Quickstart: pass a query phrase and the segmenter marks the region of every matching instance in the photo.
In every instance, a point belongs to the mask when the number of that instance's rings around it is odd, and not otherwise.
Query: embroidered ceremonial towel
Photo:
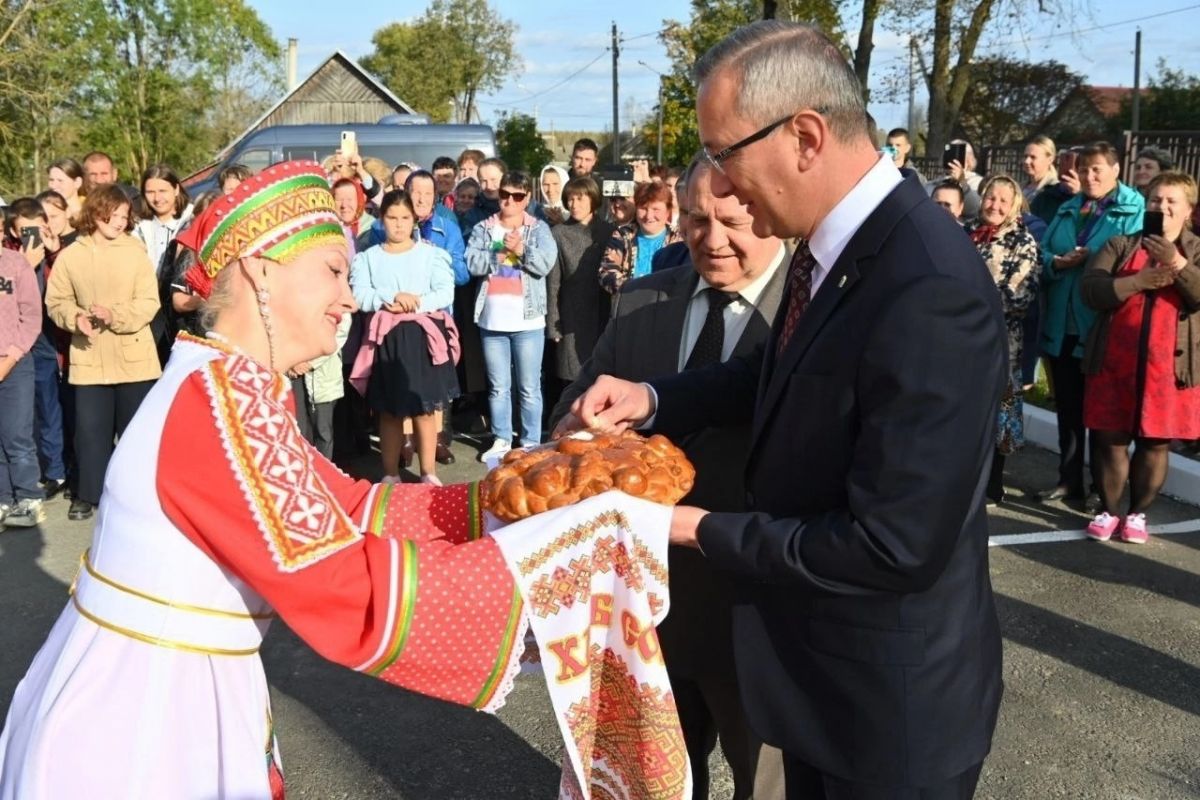
[[[584,500],[576,505],[539,515],[491,531],[525,600],[530,625],[538,643],[547,686],[566,749],[559,800],[611,798],[618,800],[684,800],[692,795],[690,768],[681,728],[655,628],[669,611],[667,552],[671,508],[613,491]]]

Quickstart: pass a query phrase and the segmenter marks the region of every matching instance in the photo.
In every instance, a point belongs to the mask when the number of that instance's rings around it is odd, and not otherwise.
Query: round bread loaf
[[[673,505],[683,498],[693,487],[695,470],[683,452],[665,437],[657,435],[646,438],[630,430],[621,434],[593,434],[566,438],[532,450],[520,450],[509,452],[481,483],[481,497],[485,508],[502,521],[513,522],[544,511],[567,506],[592,496],[614,489],[661,504]]]

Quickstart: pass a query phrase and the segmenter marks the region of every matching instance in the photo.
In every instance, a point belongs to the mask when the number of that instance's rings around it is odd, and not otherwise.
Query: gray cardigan
[[[613,224],[595,217],[590,224],[582,225],[573,221],[564,222],[553,229],[553,237],[558,247],[556,264],[547,277],[548,300],[547,321],[547,337],[559,340],[555,353],[556,374],[561,380],[572,381],[579,375],[582,364],[589,358],[607,319],[602,310],[602,303],[608,299],[598,284],[598,274],[606,246],[614,230]]]

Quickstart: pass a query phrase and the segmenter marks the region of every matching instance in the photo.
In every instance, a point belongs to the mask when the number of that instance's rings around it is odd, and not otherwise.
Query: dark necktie
[[[807,243],[803,240],[798,243],[788,272],[788,300],[784,320],[777,342],[776,354],[782,353],[795,331],[801,316],[811,302],[813,273],[817,265]]]
[[[702,328],[685,365],[685,371],[719,363],[721,360],[725,337],[724,309],[738,297],[737,293],[723,291],[709,287],[705,292],[708,302],[708,311]]]

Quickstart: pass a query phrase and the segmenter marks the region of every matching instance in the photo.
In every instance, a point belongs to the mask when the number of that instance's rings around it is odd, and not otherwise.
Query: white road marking
[[[989,536],[989,546],[993,547],[1086,540],[1085,530],[1058,531],[1050,530],[1016,534]],[[1176,534],[1200,532],[1200,518],[1186,521],[1159,525],[1150,525],[1147,529],[1152,536],[1172,535]]]

